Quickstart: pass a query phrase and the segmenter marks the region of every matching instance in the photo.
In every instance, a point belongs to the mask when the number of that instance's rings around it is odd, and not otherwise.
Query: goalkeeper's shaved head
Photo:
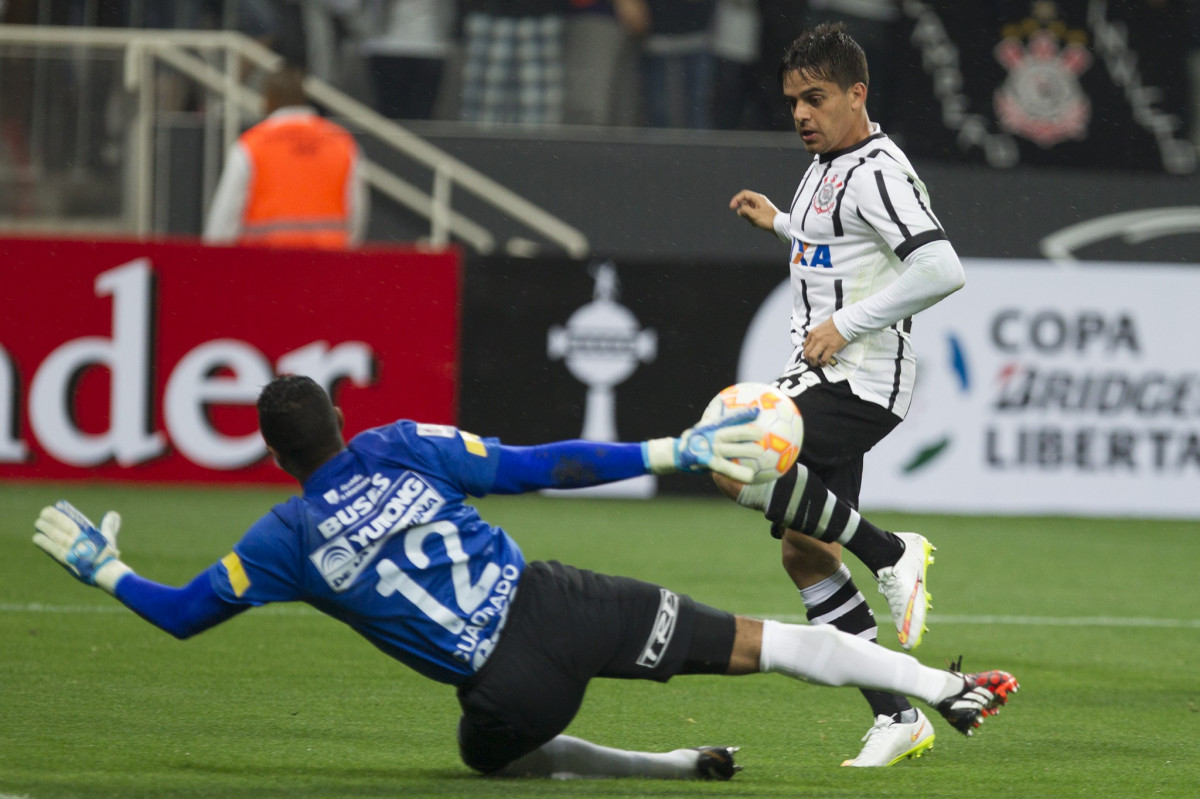
[[[295,375],[285,375],[276,378],[264,387],[257,401],[257,408],[260,431],[266,443],[275,454],[284,470],[301,480],[345,447],[341,434],[342,418],[324,389],[309,377]]]

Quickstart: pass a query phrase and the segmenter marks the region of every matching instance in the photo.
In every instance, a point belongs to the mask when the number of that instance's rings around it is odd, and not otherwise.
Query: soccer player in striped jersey
[[[915,378],[915,356],[910,337],[913,316],[964,286],[963,267],[931,207],[929,195],[905,154],[867,115],[868,75],[864,52],[840,24],[822,24],[802,34],[785,53],[779,68],[780,85],[804,147],[813,157],[786,211],[778,208],[763,194],[745,189],[731,198],[730,208],[758,228],[775,233],[788,246],[793,298],[791,335],[794,351],[777,384],[794,399],[804,418],[806,435],[796,471],[767,486],[741,486],[718,477],[722,489],[741,503],[764,511],[782,545],[783,566],[799,590],[811,621],[875,640],[877,631],[873,615],[841,560],[842,544],[875,572],[905,650],[920,644],[928,602],[925,579],[933,547],[922,535],[882,531],[832,499],[857,508],[865,453],[895,427],[908,412]],[[843,765],[886,766],[920,754],[934,743],[933,729],[924,715],[901,697],[864,691],[876,719],[859,756]]]
[[[462,710],[457,736],[462,760],[482,774],[727,780],[735,774],[734,747],[710,746],[647,753],[605,747],[562,734],[577,712],[592,677],[666,681],[675,675],[773,672],[824,685],[851,685],[904,692],[927,702],[967,736],[1018,688],[1015,678],[1001,670],[967,674],[928,668],[909,655],[890,651],[834,629],[756,620],[727,613],[650,583],[600,574],[554,562],[526,561],[515,539],[480,516],[468,497],[590,485],[651,473],[718,471],[748,481],[753,470],[730,459],[762,452],[752,414],[690,429],[684,435],[636,443],[561,442],[516,448],[448,426],[399,421],[342,439],[343,415],[320,386],[306,377],[283,376],[266,385],[258,401],[259,425],[270,453],[302,487],[302,494],[273,507],[220,559],[179,589],[138,576],[118,557],[119,515],[109,511],[97,527],[65,500],[41,511],[33,542],[84,583],[102,588],[146,620],[181,639],[193,636],[251,608],[274,602],[301,601],[348,625],[386,654],[433,680],[455,686]]]

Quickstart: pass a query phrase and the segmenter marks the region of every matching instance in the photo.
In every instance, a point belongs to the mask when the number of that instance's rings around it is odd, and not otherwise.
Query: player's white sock
[[[863,640],[875,642],[877,638],[877,629],[873,614],[862,593],[856,588],[846,564],[841,564],[833,574],[814,584],[799,590],[811,625],[827,624]],[[873,718],[883,715],[899,718],[906,712],[915,717],[915,712],[905,696],[863,687],[862,692],[871,709]]]
[[[807,609],[817,608],[831,599],[852,579],[849,568],[844,564],[840,564],[838,570],[831,575],[812,585],[799,590],[803,603]],[[814,624],[829,623],[828,619],[823,618],[815,619],[810,616],[810,622]],[[857,606],[862,595],[857,593],[853,598],[852,606]]]
[[[807,626],[786,624],[764,620],[760,664],[760,671],[780,673],[817,684],[829,686],[853,686],[893,692],[915,697],[932,704],[954,691],[961,689],[962,681],[948,672],[926,667],[910,655],[899,653],[839,631],[829,625]]]
[[[529,776],[559,779],[637,777],[660,779],[698,779],[697,763],[700,753],[694,749],[681,749],[663,753],[637,752],[606,747],[567,735],[559,735],[539,748],[508,765],[498,773],[504,776]]]
[[[765,512],[778,479],[766,483],[754,484],[747,484],[742,487],[736,499],[737,504]]]

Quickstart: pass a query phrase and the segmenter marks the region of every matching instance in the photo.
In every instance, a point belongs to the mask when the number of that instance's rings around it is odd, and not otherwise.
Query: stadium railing
[[[11,66],[13,58],[30,52],[32,60],[27,149],[36,150],[47,135],[53,135],[43,99],[53,94],[54,76],[45,69],[45,58],[59,58],[76,65],[101,53],[119,60],[120,79],[132,100],[124,146],[124,192],[121,215],[104,226],[106,232],[147,237],[163,233],[162,213],[156,214],[156,200],[166,189],[155,173],[156,121],[165,111],[161,85],[169,74],[179,75],[204,89],[215,101],[206,104],[202,152],[219,156],[205,158],[205,206],[211,196],[220,162],[246,123],[261,115],[261,97],[244,79],[279,68],[283,57],[244,35],[230,31],[177,31],[0,25],[0,79],[4,78],[4,63],[10,63],[9,78],[20,77]],[[317,77],[308,76],[304,88],[310,99],[358,131],[432,172],[428,191],[366,158],[364,175],[372,188],[429,222],[428,244],[442,247],[455,238],[484,255],[498,251],[496,235],[452,207],[454,190],[466,191],[497,211],[517,221],[573,257],[582,259],[591,251],[584,233]],[[66,218],[34,218],[0,209],[0,229],[12,232],[83,229],[90,227]],[[23,173],[32,183],[41,167],[36,158],[4,157],[4,144],[0,144],[0,161],[9,160],[9,173]],[[524,241],[510,238],[503,250],[518,252]],[[83,129],[88,110],[80,103],[76,127]],[[86,84],[87,69],[69,72]],[[16,149],[9,135],[8,150]]]

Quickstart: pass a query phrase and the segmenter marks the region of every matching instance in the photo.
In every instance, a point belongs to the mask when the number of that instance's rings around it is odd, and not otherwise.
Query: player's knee
[[[482,735],[463,717],[459,721],[457,734],[460,758],[466,766],[485,775],[498,773],[513,760],[506,747],[497,746]]]
[[[809,585],[835,573],[841,565],[839,547],[827,546],[794,532],[790,532],[784,535],[781,550],[781,558],[784,569],[798,585]]]
[[[460,746],[460,757],[465,765],[483,775],[493,775],[502,770],[507,763],[498,763],[484,753],[467,751]]]
[[[725,476],[714,472],[711,476],[716,486],[726,497],[736,500],[744,485]]]

